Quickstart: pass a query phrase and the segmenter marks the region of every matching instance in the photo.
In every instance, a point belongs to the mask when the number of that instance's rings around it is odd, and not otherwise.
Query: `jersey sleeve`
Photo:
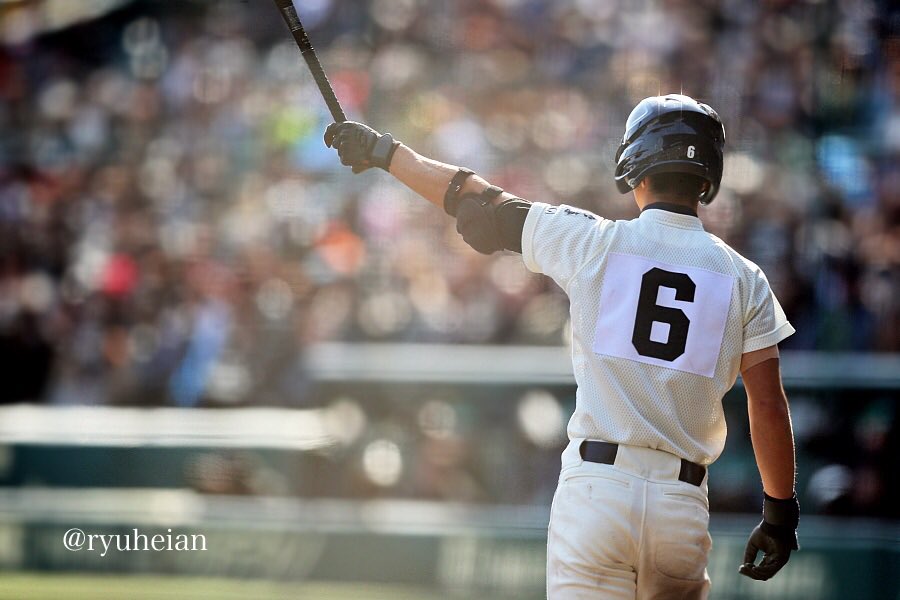
[[[566,205],[554,206],[544,203],[536,202],[531,205],[522,232],[522,253],[526,267],[532,272],[544,274],[550,277],[561,287],[566,290],[571,279],[589,259],[596,254],[602,233],[611,222],[587,211]]]
[[[749,286],[749,296],[744,318],[743,334],[743,353],[751,352],[772,346],[780,342],[796,332],[793,326],[789,323],[781,306],[774,294],[763,271],[757,267],[751,272]]]

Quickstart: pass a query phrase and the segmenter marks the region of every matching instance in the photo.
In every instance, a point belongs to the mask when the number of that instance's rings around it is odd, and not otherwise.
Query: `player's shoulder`
[[[597,222],[604,221],[604,218],[588,210],[565,204],[554,205],[542,202],[533,202],[530,210],[538,214],[549,215],[562,218],[571,217],[574,219],[583,219],[587,221]]]
[[[530,208],[525,225],[525,233],[532,236],[539,231],[542,235],[554,235],[571,236],[575,235],[590,236],[592,240],[599,234],[606,231],[613,222],[603,217],[586,209],[565,204],[553,205],[535,201]]]
[[[732,266],[734,275],[738,280],[745,281],[755,280],[761,278],[765,278],[765,275],[760,267],[753,261],[742,254],[716,235],[707,232],[712,247],[718,252],[720,252],[727,257],[729,262]]]

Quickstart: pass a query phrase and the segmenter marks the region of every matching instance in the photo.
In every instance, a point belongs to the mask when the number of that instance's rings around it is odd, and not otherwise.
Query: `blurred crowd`
[[[224,1],[179,3],[133,2],[98,19],[42,36],[12,33],[10,11],[3,13],[0,83],[0,364],[7,376],[2,401],[43,400],[54,403],[175,404],[304,403],[308,388],[303,349],[320,340],[564,344],[567,330],[567,299],[548,280],[527,273],[517,255],[479,256],[460,241],[451,220],[379,171],[352,176],[321,142],[329,113],[274,7]],[[900,16],[890,4],[864,0],[738,2],[729,0],[630,2],[610,0],[370,0],[363,2],[303,1],[302,14],[347,113],[443,161],[466,165],[526,199],[578,205],[614,219],[635,217],[633,202],[612,186],[612,158],[630,108],[644,96],[680,90],[713,104],[727,125],[727,157],[722,193],[701,215],[711,230],[764,267],[797,331],[785,348],[900,352]]]
[[[566,444],[565,425],[575,405],[571,386],[511,389],[488,386],[450,390],[400,386],[374,392],[369,385],[345,385],[329,390],[325,421],[337,442],[325,451],[300,453],[289,462],[247,450],[236,449],[197,453],[180,464],[170,456],[167,464],[147,454],[138,472],[162,471],[172,474],[171,487],[186,485],[203,493],[275,495],[334,498],[395,497],[483,503],[550,506],[559,472],[559,456]],[[797,492],[806,514],[900,518],[900,484],[896,476],[900,454],[900,420],[890,391],[806,390],[791,393],[791,409],[798,456]],[[760,481],[750,442],[747,416],[741,392],[732,392],[725,401],[730,439],[723,454],[710,469],[710,503],[714,512],[755,512],[759,506]]]

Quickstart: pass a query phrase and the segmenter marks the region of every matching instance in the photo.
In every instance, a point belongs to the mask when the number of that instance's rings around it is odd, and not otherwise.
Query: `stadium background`
[[[0,519],[0,597],[288,597],[333,598],[542,597],[545,524],[574,391],[566,355],[567,300],[550,281],[527,273],[517,255],[478,256],[459,240],[452,221],[380,172],[351,177],[320,141],[328,113],[276,11],[268,1],[19,0],[0,2]],[[802,551],[775,581],[758,585],[735,575],[745,537],[758,518],[759,490],[740,385],[725,399],[730,435],[724,455],[711,469],[713,598],[900,598],[900,417],[900,15],[887,1],[744,1],[313,0],[296,3],[348,114],[394,134],[425,154],[472,168],[527,199],[575,204],[613,218],[635,217],[633,202],[612,186],[612,157],[629,109],[643,96],[682,90],[716,106],[727,126],[727,157],[722,193],[702,215],[707,228],[763,267],[798,332],[782,346],[798,446]],[[103,533],[174,528],[208,534],[206,553],[67,553],[62,532],[76,526]]]

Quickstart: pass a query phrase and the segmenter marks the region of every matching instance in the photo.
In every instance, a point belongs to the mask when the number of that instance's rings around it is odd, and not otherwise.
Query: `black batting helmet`
[[[616,153],[615,181],[620,192],[624,194],[634,189],[644,177],[657,173],[673,172],[693,174],[701,177],[710,183],[710,187],[699,200],[705,205],[713,200],[718,191],[723,171],[723,150],[725,138],[724,127],[718,114],[709,106],[685,95],[670,94],[646,98],[639,103],[629,115],[623,140]]]

